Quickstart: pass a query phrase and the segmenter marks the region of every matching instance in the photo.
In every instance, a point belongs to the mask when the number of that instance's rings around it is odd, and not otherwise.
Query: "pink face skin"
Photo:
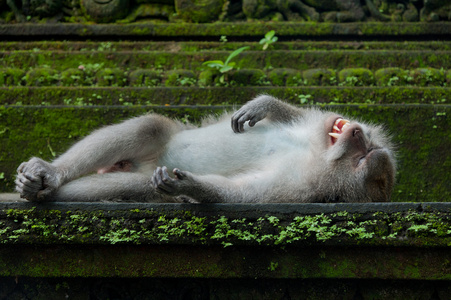
[[[97,174],[102,174],[116,172],[131,172],[133,168],[133,166],[132,162],[127,160],[123,160],[116,163],[112,166],[99,169],[98,171],[97,169]]]

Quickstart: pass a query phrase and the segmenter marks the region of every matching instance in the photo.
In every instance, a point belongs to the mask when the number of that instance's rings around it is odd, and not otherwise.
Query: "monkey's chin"
[[[378,148],[374,149],[372,148],[370,149],[369,149],[367,154],[359,159],[357,163],[356,170],[359,169],[367,168],[368,166],[369,165],[374,164],[389,163],[390,161],[390,154],[387,148]]]
[[[341,134],[349,127],[350,123],[350,121],[342,118],[340,117],[338,117],[334,122],[331,129],[329,133],[328,133],[331,138],[331,143],[332,145],[335,144]]]

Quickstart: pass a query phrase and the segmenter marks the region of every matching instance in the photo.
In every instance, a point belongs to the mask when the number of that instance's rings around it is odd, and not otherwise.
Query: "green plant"
[[[238,49],[232,52],[228,57],[225,62],[218,60],[207,61],[202,64],[206,65],[211,68],[216,69],[221,73],[225,73],[230,71],[231,70],[232,70],[235,65],[235,62],[231,62],[231,60],[245,50],[250,48],[249,46],[245,46]],[[219,82],[223,83],[224,81],[224,75],[222,75]]]
[[[179,78],[175,81],[181,86],[194,86],[196,83],[196,79],[194,78],[186,77],[182,77],[180,78]]]
[[[299,95],[298,96],[298,97],[300,101],[301,104],[307,104],[312,96],[309,94],[307,95],[301,94]]]
[[[263,45],[263,50],[266,50],[269,46],[270,45],[274,43],[279,39],[277,38],[279,37],[275,36],[275,32],[273,29],[265,34],[265,37],[261,39],[259,43],[262,45]]]
[[[338,85],[341,86],[353,86],[362,85],[357,76],[349,76],[344,79],[346,80],[342,82]]]
[[[388,82],[387,85],[390,86],[396,86],[399,80],[399,77],[397,76],[393,76],[395,77],[391,77]]]

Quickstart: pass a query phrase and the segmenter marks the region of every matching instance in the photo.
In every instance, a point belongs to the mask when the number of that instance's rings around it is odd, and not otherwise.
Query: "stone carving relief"
[[[170,22],[176,22],[181,21],[199,23],[204,23],[218,21],[240,21],[253,20],[296,21],[340,22],[380,21],[387,22],[451,21],[451,4],[449,0],[0,0],[0,23],[44,21],[79,22],[93,21],[99,23],[128,23],[143,20]]]

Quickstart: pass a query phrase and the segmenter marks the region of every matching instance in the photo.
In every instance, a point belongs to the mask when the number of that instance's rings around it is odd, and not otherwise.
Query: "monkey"
[[[261,95],[248,102],[232,114],[226,113],[215,119],[210,118],[201,127],[194,127],[160,115],[151,113],[98,129],[72,146],[69,150],[51,162],[35,157],[17,167],[16,190],[22,198],[35,202],[52,201],[107,201],[176,203],[186,201],[196,203],[323,203],[346,202],[388,202],[395,182],[396,165],[394,144],[382,126],[356,121],[350,121],[340,114],[315,108],[304,108],[292,105],[268,95]]]
[[[134,167],[134,166],[131,161],[126,160],[122,160],[122,161],[117,162],[112,166],[102,168],[97,170],[97,174],[102,174],[116,172],[129,172],[133,171]]]

